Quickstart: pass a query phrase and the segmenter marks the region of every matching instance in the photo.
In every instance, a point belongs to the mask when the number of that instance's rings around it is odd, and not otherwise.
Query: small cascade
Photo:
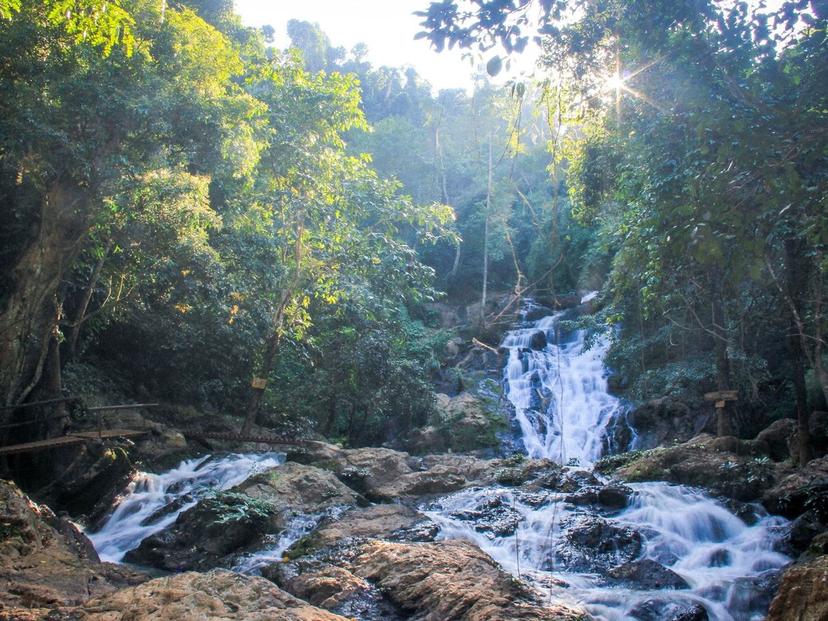
[[[768,602],[762,602],[770,576],[791,560],[775,549],[784,536],[785,518],[769,516],[757,505],[754,525],[749,525],[715,500],[694,489],[657,482],[631,485],[635,492],[628,507],[616,515],[600,518],[608,524],[608,529],[618,533],[639,533],[643,541],[634,559],[625,555],[623,538],[618,538],[618,552],[606,554],[578,544],[578,528],[595,515],[565,502],[562,494],[551,494],[538,506],[537,497],[506,488],[480,488],[458,492],[427,506],[424,512],[440,526],[440,538],[471,540],[507,570],[560,599],[586,607],[591,614],[604,621],[621,621],[639,618],[636,612],[653,600],[675,605],[702,605],[712,621],[744,621],[762,619]],[[620,583],[607,578],[607,569],[631,560],[653,559],[685,580],[689,588],[678,590],[661,590]]]
[[[178,466],[162,474],[140,473],[136,474],[113,512],[101,529],[93,533],[86,533],[103,561],[120,562],[128,551],[134,549],[146,538],[162,530],[173,523],[181,513],[194,506],[203,495],[213,489],[225,490],[239,484],[256,472],[276,467],[284,462],[284,455],[278,453],[232,454],[220,458],[209,456],[182,461]]]
[[[598,335],[587,348],[587,333],[584,329],[564,334],[559,324],[567,313],[563,311],[524,325],[507,333],[502,345],[509,353],[504,373],[507,396],[513,406],[527,454],[533,458],[548,458],[561,464],[574,463],[587,466],[599,458],[603,449],[607,426],[623,409],[622,401],[608,393],[607,374],[603,361],[610,344],[608,335]],[[582,299],[587,302],[593,298],[588,295]]]
[[[273,544],[259,551],[245,555],[234,565],[233,570],[246,574],[258,575],[264,567],[276,563],[282,562],[285,552],[295,543],[315,530],[324,518],[337,520],[348,507],[334,507],[324,512],[308,515],[300,515],[293,518],[279,535],[274,538]]]

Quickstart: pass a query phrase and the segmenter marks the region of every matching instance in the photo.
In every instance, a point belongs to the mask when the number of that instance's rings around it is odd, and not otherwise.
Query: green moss
[[[294,560],[312,553],[319,549],[320,545],[320,541],[313,533],[298,540],[284,553],[284,557],[290,560]]]

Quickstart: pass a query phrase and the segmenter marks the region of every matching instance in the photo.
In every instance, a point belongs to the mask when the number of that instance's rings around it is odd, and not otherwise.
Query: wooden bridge
[[[0,447],[0,456],[17,454],[64,447],[71,445],[106,439],[135,437],[147,434],[148,430],[114,429],[99,431],[77,432],[54,438]]]
[[[77,397],[66,397],[32,402],[11,406],[3,406],[0,410],[8,410],[21,409],[60,403],[72,403],[79,404],[85,413],[97,413],[97,429],[72,432],[68,432],[61,436],[0,447],[0,456],[4,456],[46,450],[107,439],[137,437],[149,433],[149,429],[103,429],[100,413],[104,411],[156,407],[158,403],[128,404],[122,404],[106,406],[85,407],[81,399]],[[31,420],[0,425],[0,429],[6,429],[39,424],[55,419],[67,419],[71,416],[65,412],[60,414],[41,417]]]
[[[98,412],[97,430],[69,432],[61,436],[0,447],[0,456],[47,450],[106,439],[138,437],[150,433],[150,429],[103,429],[100,415],[101,411],[156,407],[157,403],[133,404],[123,404],[107,406],[83,407],[82,401],[77,396],[29,403],[18,406],[6,406],[0,409],[14,409],[65,402],[79,403],[85,412]],[[180,432],[187,437],[208,440],[221,440],[230,442],[266,444],[273,446],[301,446],[317,443],[313,441],[269,435],[240,434],[229,432],[214,432],[191,428],[185,428]],[[69,418],[67,413],[43,417],[34,420],[0,425],[0,429],[11,428],[42,423],[47,420]]]

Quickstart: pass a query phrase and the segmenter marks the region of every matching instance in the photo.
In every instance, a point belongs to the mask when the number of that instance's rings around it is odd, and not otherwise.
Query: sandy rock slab
[[[447,541],[436,543],[394,543],[375,541],[364,545],[352,562],[352,571],[358,576],[373,582],[400,608],[411,612],[416,621],[573,621],[588,619],[585,611],[558,602],[548,603],[497,566],[495,562],[471,543],[460,541]]]
[[[315,607],[290,595],[263,578],[246,576],[223,570],[216,570],[206,573],[190,572],[157,579],[90,600],[78,607],[53,611],[48,617],[31,617],[51,621],[347,621],[346,618]]]
[[[58,517],[46,507],[33,503],[12,482],[0,481],[0,619],[37,618],[38,610],[77,604],[90,597],[106,593],[122,586],[136,584],[148,578],[121,566],[100,562],[89,540],[68,521]]]

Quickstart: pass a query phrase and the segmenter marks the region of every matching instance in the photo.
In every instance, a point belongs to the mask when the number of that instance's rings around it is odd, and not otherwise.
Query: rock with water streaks
[[[670,569],[651,559],[639,559],[611,568],[606,575],[612,579],[636,589],[650,590],[655,589],[687,589],[691,586],[680,576]]]
[[[708,621],[709,616],[705,608],[699,603],[684,601],[671,601],[655,598],[639,603],[629,613],[631,618],[637,621]]]
[[[718,438],[703,434],[683,444],[650,450],[636,456],[616,472],[621,478],[631,482],[660,480],[693,486],[709,488],[727,497],[742,501],[751,501],[760,498],[765,490],[773,484],[777,475],[777,469],[768,460],[754,455],[751,443],[730,437]]]

